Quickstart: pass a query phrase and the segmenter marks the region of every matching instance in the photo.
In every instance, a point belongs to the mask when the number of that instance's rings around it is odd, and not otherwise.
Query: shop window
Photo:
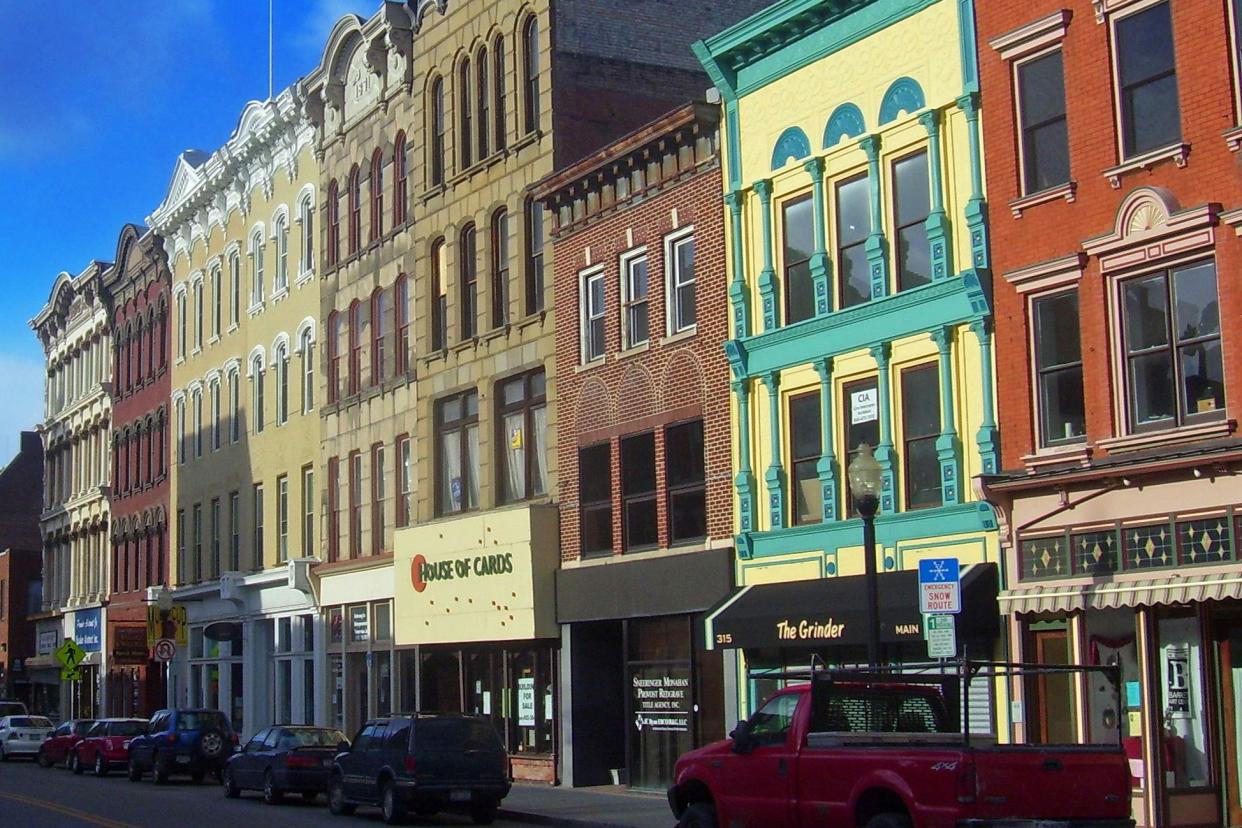
[[[703,421],[696,420],[668,427],[665,432],[665,482],[668,499],[667,515],[669,543],[674,544],[699,540],[707,536],[707,526]]]
[[[479,504],[479,479],[478,396],[476,391],[468,391],[439,400],[436,405],[436,424],[439,437],[437,448],[437,510],[441,515],[478,508]]]
[[[842,182],[836,186],[836,260],[841,309],[867,302],[871,298],[870,277],[865,244],[871,228],[869,178],[864,174]]]
[[[391,605],[385,602],[374,604],[374,627],[373,625],[374,634],[373,639],[378,642],[384,642],[392,640],[391,613]]]
[[[1176,524],[1179,563],[1188,565],[1225,562],[1232,559],[1228,518],[1222,517],[1183,521]]]
[[[877,378],[872,377],[845,384],[842,391],[843,401],[843,428],[846,438],[847,457],[843,464],[846,469],[852,462],[861,444],[865,443],[874,448],[879,442],[879,415]],[[846,513],[852,517],[857,513],[846,474]]]
[[[328,614],[329,638],[329,643],[336,645],[343,643],[343,612],[341,608],[331,608]]]
[[[792,324],[815,316],[815,298],[810,266],[810,260],[815,247],[813,202],[811,194],[788,200],[783,206],[783,285],[785,293],[785,324]]]
[[[364,643],[370,640],[370,630],[367,605],[357,605],[349,607],[350,637],[350,643]]]
[[[906,485],[906,501],[908,510],[942,505],[942,492],[940,484],[940,469],[936,443],[940,430],[939,367],[935,362],[903,370],[901,374],[902,396],[904,478]]]
[[[596,445],[579,449],[578,453],[579,475],[579,491],[581,530],[581,552],[584,557],[612,553],[612,525],[611,446],[608,442]]]
[[[1122,284],[1125,349],[1128,385],[1128,405],[1132,427],[1137,430],[1170,427],[1223,417],[1225,400],[1216,269],[1214,261],[1209,261],[1126,281]]]
[[[1135,613],[1128,609],[1090,611],[1084,616],[1088,637],[1087,663],[1092,666],[1116,667],[1119,671],[1120,686],[1115,686],[1103,672],[1086,672],[1087,692],[1088,741],[1097,744],[1116,744],[1119,734],[1130,761],[1132,777],[1141,780],[1145,774],[1136,773],[1136,757],[1141,757],[1142,699],[1135,630]]]
[[[1117,533],[1112,530],[1078,533],[1071,535],[1070,547],[1072,551],[1074,562],[1074,570],[1076,574],[1096,575],[1109,574],[1115,571],[1118,565],[1117,542]]]
[[[820,415],[820,393],[814,392],[791,397],[789,401],[790,465],[792,477],[792,524],[797,525],[822,522],[822,499],[820,494],[817,465],[822,449],[822,431]]]
[[[1192,610],[1173,613],[1157,619],[1160,674],[1159,696],[1162,707],[1159,718],[1166,743],[1166,785],[1171,788],[1196,788],[1208,786],[1211,781],[1208,736],[1208,713],[1205,703],[1205,660],[1202,652],[1199,620]]]
[[[665,261],[668,274],[668,334],[672,335],[691,328],[695,326],[697,318],[695,260],[695,240],[690,227],[689,235],[682,235],[666,241]]]
[[[1017,64],[1016,71],[1019,106],[1019,130],[1024,193],[1034,193],[1068,182],[1070,178],[1070,169],[1062,51],[1057,50]]]
[[[546,445],[547,415],[545,378],[543,370],[539,370],[502,382],[497,395],[499,409],[498,418],[501,429],[498,463],[503,483],[503,502],[513,502],[542,495],[546,492],[547,476],[547,449]]]
[[[930,193],[928,155],[923,151],[898,160],[893,165],[893,173],[895,236],[895,260],[898,290],[905,290],[931,282],[931,250],[925,222],[930,212]]]
[[[1181,141],[1179,96],[1176,73],[1173,28],[1169,2],[1163,2],[1113,20],[1113,30],[1122,135],[1123,157],[1128,159]]]
[[[623,528],[623,546],[626,551],[653,547],[658,544],[658,532],[655,457],[655,434],[649,432],[621,439],[621,461]]]
[[[630,349],[648,342],[649,338],[649,298],[648,261],[645,251],[640,251],[622,261],[622,279],[621,286],[623,309],[623,349]]]
[[[1081,441],[1085,435],[1085,414],[1082,359],[1080,341],[1078,294],[1077,289],[1031,300],[1031,312],[1033,320],[1036,379],[1036,401],[1039,414],[1040,445],[1050,446]]]
[[[276,640],[276,651],[279,653],[289,653],[292,649],[292,617],[283,617],[277,619]]]

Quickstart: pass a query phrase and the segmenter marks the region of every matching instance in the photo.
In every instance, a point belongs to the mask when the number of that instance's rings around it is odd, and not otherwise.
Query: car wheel
[[[912,824],[909,816],[902,813],[881,813],[870,818],[866,824],[866,828],[911,828]]]
[[[471,806],[470,813],[472,821],[477,825],[490,825],[495,821],[498,809],[498,803],[494,801],[487,801],[485,802],[476,802]]]
[[[36,757],[36,762],[40,767],[45,769],[50,768],[53,764],[41,747]]]
[[[304,791],[300,793],[304,803],[312,804],[316,801],[318,794],[316,791]]]
[[[699,802],[689,805],[678,822],[677,828],[717,828],[716,814],[712,804]]]
[[[79,753],[75,750],[70,753],[70,760],[69,764],[70,768],[75,775],[81,775],[84,770]]]
[[[108,773],[108,768],[103,758],[102,753],[97,752],[95,757],[94,766],[94,774],[98,777],[105,777]]]
[[[203,757],[213,762],[221,758],[224,752],[225,741],[224,736],[219,730],[207,730],[202,733],[199,740],[199,751]]]
[[[381,813],[383,821],[387,824],[400,824],[406,819],[406,808],[400,798],[395,782],[389,779],[383,786],[381,805]]]
[[[283,799],[283,792],[277,785],[272,771],[269,768],[264,775],[264,784],[263,793],[264,801],[270,805],[280,804]]]
[[[153,765],[153,778],[154,784],[161,785],[168,783],[170,771],[168,759],[166,755],[160,754],[155,757]]]
[[[223,771],[222,780],[222,784],[226,798],[239,798],[241,791],[235,781],[232,770],[227,768]]]
[[[346,801],[343,783],[343,779],[338,774],[330,779],[328,787],[328,803],[329,811],[334,815],[352,815],[356,809],[354,805]]]
[[[132,782],[137,782],[141,780],[142,772],[135,762],[133,758],[129,758],[127,765],[127,778]]]

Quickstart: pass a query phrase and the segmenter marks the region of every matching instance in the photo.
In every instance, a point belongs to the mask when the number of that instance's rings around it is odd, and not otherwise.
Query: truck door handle
[[[780,758],[778,761],[778,766],[777,771],[779,776],[783,777],[787,775],[787,762],[785,758]]]

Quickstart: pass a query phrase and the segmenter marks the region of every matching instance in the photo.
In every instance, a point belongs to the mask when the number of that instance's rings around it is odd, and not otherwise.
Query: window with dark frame
[[[788,402],[792,501],[791,506],[791,525],[799,525],[823,522],[823,509],[817,467],[822,451],[822,439],[821,402],[819,390],[790,397]]]
[[[474,224],[469,224],[461,231],[459,253],[459,276],[461,311],[460,323],[461,327],[460,339],[464,341],[473,338],[477,333],[477,233]]]
[[[490,113],[491,103],[489,88],[489,74],[487,49],[485,45],[479,49],[476,59],[476,90],[478,114],[477,127],[477,143],[478,155],[480,160],[487,158],[490,153],[489,145],[490,141],[491,119]]]
[[[497,419],[500,432],[498,436],[498,467],[502,484],[502,502],[510,503],[544,495],[547,489],[547,405],[545,376],[542,369],[500,382],[497,391]]]
[[[1081,441],[1085,436],[1085,413],[1082,358],[1080,341],[1078,293],[1076,289],[1034,298],[1030,303],[1034,340],[1036,383],[1036,400],[1040,429],[1040,445],[1045,447]]]
[[[930,186],[927,151],[921,151],[895,161],[892,168],[893,172],[895,239],[895,260],[898,290],[905,290],[930,283],[932,277],[930,241],[927,232],[926,221],[930,212]]]
[[[444,239],[438,239],[431,245],[431,346],[433,350],[443,350],[447,343],[447,305],[444,252]]]
[[[509,253],[509,232],[507,211],[502,208],[493,213],[491,225],[492,242],[491,246],[492,256],[492,328],[499,328],[509,323],[509,282],[510,276]]]
[[[438,439],[436,447],[437,514],[450,514],[474,509],[479,507],[478,404],[478,393],[471,390],[440,399],[436,405],[436,424]]]
[[[399,435],[396,440],[397,452],[398,489],[396,507],[396,527],[404,527],[410,524],[413,510],[412,493],[412,479],[413,471],[411,449],[411,441],[409,435]]]
[[[841,463],[846,470],[856,457],[860,445],[865,443],[873,448],[879,443],[878,379],[873,376],[845,384],[842,389],[842,405],[843,429],[846,439],[846,457]],[[843,475],[845,488],[845,511],[850,518],[858,515],[849,485],[848,475]]]
[[[458,73],[458,86],[459,128],[458,138],[460,163],[463,170],[468,168],[473,164],[472,145],[473,138],[472,113],[473,103],[471,89],[471,60],[467,57],[460,63]]]
[[[264,568],[264,500],[263,496],[264,488],[260,482],[253,485],[252,500],[252,512],[254,520],[253,526],[254,530],[253,549],[253,568],[257,570]]]
[[[239,491],[232,491],[230,495],[230,533],[229,566],[230,571],[239,571],[241,566],[240,555],[241,513]]]
[[[530,315],[544,310],[544,228],[543,203],[532,199],[527,199],[524,210],[526,229],[526,314]]]
[[[359,166],[355,164],[351,170],[348,182],[348,205],[349,217],[348,233],[349,255],[358,253],[361,242],[361,174]]]
[[[1121,111],[1123,157],[1128,158],[1180,142],[1181,136],[1179,94],[1176,74],[1174,40],[1170,6],[1167,0],[1129,15],[1115,18],[1113,25]]]
[[[367,334],[367,304],[355,299],[350,308],[350,328],[349,332],[350,342],[348,387],[350,396],[357,394],[363,386],[362,379],[362,353]]]
[[[646,432],[623,438],[620,442],[623,548],[627,551],[656,547],[659,543],[658,530],[658,514],[654,432]]]
[[[378,287],[372,295],[371,303],[372,335],[371,370],[371,384],[379,384],[386,376],[386,355],[387,321],[389,317],[389,293]]]
[[[210,554],[212,571],[218,575],[222,570],[221,545],[221,502],[219,498],[213,498],[210,503]]]
[[[624,259],[622,265],[623,276],[624,316],[625,322],[623,347],[627,349],[636,347],[649,341],[649,288],[647,255],[643,252]]]
[[[326,209],[328,214],[327,255],[327,265],[331,266],[338,263],[340,256],[340,211],[339,188],[338,182],[334,178],[330,183],[328,188]],[[233,316],[234,325],[238,322],[236,311]]]
[[[581,276],[582,294],[581,300],[582,308],[581,337],[582,359],[583,364],[589,363],[603,357],[605,352],[605,277],[601,270]]]
[[[430,126],[431,139],[428,143],[430,157],[428,165],[430,176],[430,186],[439,186],[444,184],[444,166],[445,119],[444,106],[443,79],[437,77],[432,82],[429,95]]]
[[[815,315],[814,286],[811,275],[810,260],[814,250],[814,224],[813,201],[810,193],[784,202],[782,207],[783,258],[785,305],[785,324],[791,324],[811,318]]]
[[[494,79],[493,83],[494,99],[494,133],[496,149],[500,150],[505,148],[506,144],[506,74],[504,44],[503,37],[498,34],[493,47],[493,63]]]
[[[1063,53],[1059,49],[1018,64],[1016,68],[1020,122],[1019,127],[1022,153],[1024,193],[1034,193],[1068,182],[1070,178],[1070,168],[1063,63]]]
[[[393,155],[394,171],[393,224],[395,228],[406,221],[408,196],[408,177],[409,167],[405,132],[398,132],[394,144]]]
[[[540,105],[539,85],[540,51],[539,29],[536,18],[532,16],[527,21],[523,29],[523,73],[525,81],[524,120],[525,133],[535,132],[539,127]]]
[[[369,240],[374,242],[383,236],[383,196],[384,192],[383,171],[383,157],[382,150],[377,147],[372,156],[370,175],[370,196],[371,204],[370,213]]]
[[[1127,371],[1128,408],[1132,430],[1138,431],[1171,427],[1225,416],[1224,380],[1215,261],[1209,260],[1128,280],[1121,285],[1124,343]]]
[[[836,256],[838,287],[841,308],[847,308],[869,301],[871,297],[870,274],[865,244],[871,230],[869,178],[864,174],[839,183],[835,190],[837,243]]]
[[[901,373],[904,478],[906,493],[906,508],[910,510],[938,506],[943,503],[940,479],[940,469],[936,443],[941,428],[940,411],[939,365],[933,362],[904,369]]]
[[[353,451],[348,456],[348,460],[349,534],[349,552],[350,558],[361,558],[362,502],[363,459],[359,451]]]
[[[394,286],[394,313],[396,333],[394,359],[395,373],[399,375],[407,372],[409,368],[410,353],[409,326],[409,281],[404,273],[398,276]]]
[[[203,526],[202,504],[194,504],[192,508],[193,522],[193,560],[192,564],[195,582],[201,582],[204,577],[202,552]]]
[[[340,505],[340,462],[338,458],[332,456],[328,461],[327,514],[328,523],[327,536],[327,555],[329,561],[337,561],[340,556],[340,517],[339,513]]]
[[[328,403],[334,403],[338,401],[340,394],[340,370],[342,327],[341,316],[338,311],[333,311],[329,316],[328,325],[327,358],[328,362],[327,379],[327,385]]]
[[[707,535],[706,483],[703,421],[700,419],[668,426],[665,430],[664,448],[665,454],[665,483],[667,495],[667,516],[669,545],[702,540]]]
[[[372,447],[371,456],[371,554],[375,555],[382,554],[385,534],[385,527],[384,502],[386,498],[386,481],[385,450],[383,444],[377,444]]]
[[[583,557],[611,554],[613,550],[612,521],[611,445],[606,442],[578,449],[581,552]]]

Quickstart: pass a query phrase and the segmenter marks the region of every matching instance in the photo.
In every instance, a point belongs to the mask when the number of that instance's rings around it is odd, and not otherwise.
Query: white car
[[[11,757],[21,755],[36,756],[40,746],[53,730],[53,726],[50,720],[41,716],[14,716],[0,717],[0,761],[6,761]]]

